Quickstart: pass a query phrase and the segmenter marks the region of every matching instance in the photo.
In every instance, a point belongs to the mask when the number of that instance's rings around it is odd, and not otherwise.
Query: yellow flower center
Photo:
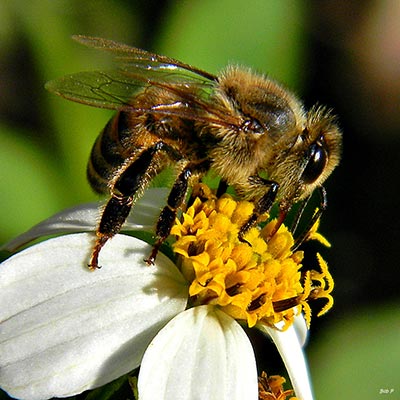
[[[275,220],[268,222],[263,228],[253,227],[245,236],[246,243],[240,241],[238,237],[239,230],[253,212],[254,204],[247,201],[237,201],[227,194],[217,199],[206,185],[201,184],[195,190],[196,197],[193,203],[182,216],[182,221],[177,220],[171,232],[177,239],[174,245],[174,251],[180,255],[180,265],[182,273],[190,283],[189,294],[194,304],[213,304],[218,306],[235,319],[247,321],[249,328],[260,322],[272,326],[283,321],[283,330],[292,324],[294,316],[304,310],[308,324],[311,312],[307,300],[313,298],[326,297],[329,301],[320,314],[326,312],[332,305],[333,301],[330,293],[333,287],[333,281],[328,272],[326,263],[319,257],[322,272],[309,271],[305,274],[301,274],[303,251],[291,252],[294,241],[291,232],[282,224],[276,234],[270,237],[276,222]]]

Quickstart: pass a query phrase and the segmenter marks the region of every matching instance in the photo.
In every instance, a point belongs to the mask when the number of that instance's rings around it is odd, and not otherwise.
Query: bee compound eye
[[[260,134],[264,133],[264,130],[260,122],[256,119],[246,119],[242,125],[242,129],[247,133],[249,132],[253,133]]]
[[[302,174],[302,178],[304,182],[309,184],[314,182],[322,173],[325,167],[327,160],[327,154],[323,146],[317,143],[313,143],[309,148],[308,155],[308,161],[304,170]]]

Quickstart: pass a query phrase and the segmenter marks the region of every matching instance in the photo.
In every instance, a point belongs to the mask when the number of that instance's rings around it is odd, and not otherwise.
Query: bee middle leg
[[[201,175],[208,171],[210,165],[209,161],[203,161],[198,163],[190,163],[184,167],[178,176],[169,194],[166,205],[161,212],[156,227],[156,236],[157,240],[153,246],[153,249],[150,255],[145,261],[148,265],[153,265],[160,247],[162,244],[168,237],[176,218],[177,214],[185,199],[188,191],[190,180],[194,174]]]
[[[256,225],[261,215],[269,211],[274,203],[279,189],[279,184],[273,181],[267,180],[262,178],[258,176],[252,176],[250,182],[252,186],[259,186],[268,187],[267,192],[259,199],[255,205],[253,212],[245,223],[241,227],[238,234],[239,240],[243,242],[248,243],[244,238],[244,236],[252,227]]]
[[[221,197],[224,193],[225,194],[228,188],[228,183],[224,180],[221,179],[218,186],[216,194],[217,198]]]
[[[173,159],[177,161],[182,157],[176,150],[164,142],[160,141],[143,150],[139,156],[124,170],[115,183],[112,192],[112,196],[104,208],[100,222],[96,232],[97,238],[88,267],[93,270],[99,268],[98,261],[99,253],[107,241],[119,232],[129,214],[137,194],[147,186],[151,178],[155,173],[153,166],[156,153],[162,151],[166,153]]]

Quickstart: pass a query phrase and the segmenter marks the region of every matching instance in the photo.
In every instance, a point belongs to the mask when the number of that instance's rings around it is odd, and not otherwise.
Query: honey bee
[[[301,102],[278,82],[243,67],[229,65],[217,76],[173,59],[105,39],[78,35],[73,38],[81,44],[112,53],[116,59],[117,68],[106,71],[81,72],[48,82],[46,87],[49,91],[73,101],[117,111],[95,141],[87,167],[87,175],[92,188],[99,193],[107,193],[110,197],[104,209],[96,232],[97,236],[89,264],[90,269],[99,268],[98,261],[99,252],[109,239],[119,232],[137,198],[141,195],[153,178],[168,166],[174,166],[176,176],[165,205],[160,214],[155,229],[156,238],[152,252],[146,262],[153,265],[160,246],[169,235],[178,211],[182,206],[191,187],[211,169],[221,178],[221,187],[231,186],[240,198],[253,201],[255,205],[253,213],[240,230],[239,239],[245,242],[244,235],[276,202],[279,206],[278,228],[295,202],[308,199],[317,187],[320,191],[324,206],[326,196],[322,184],[339,162],[342,136],[332,113],[324,107],[315,106],[306,112]]]

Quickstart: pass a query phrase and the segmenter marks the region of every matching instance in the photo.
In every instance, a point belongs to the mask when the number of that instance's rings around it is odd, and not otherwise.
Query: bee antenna
[[[303,213],[306,208],[311,197],[311,195],[304,200],[302,201],[300,206],[296,212],[295,216],[291,224],[290,231],[293,234],[293,236],[298,228],[299,223],[302,217]]]

